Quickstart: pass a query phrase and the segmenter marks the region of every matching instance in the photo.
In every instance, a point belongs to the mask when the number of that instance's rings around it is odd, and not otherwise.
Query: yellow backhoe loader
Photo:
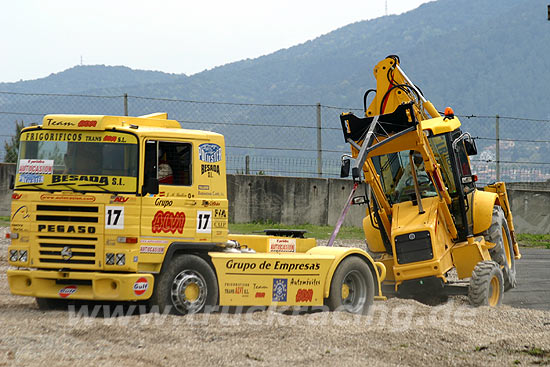
[[[391,281],[398,295],[415,298],[446,297],[450,295],[467,294],[473,306],[487,305],[494,306],[501,304],[503,292],[516,286],[515,260],[521,257],[514,233],[513,220],[504,182],[497,182],[482,188],[476,187],[477,176],[472,174],[469,156],[477,154],[476,144],[470,134],[461,130],[461,123],[450,107],[442,115],[403,72],[398,56],[390,55],[373,68],[378,88],[366,92],[364,98],[365,117],[358,117],[351,113],[343,113],[340,118],[345,141],[351,145],[352,157],[342,157],[342,177],[348,177],[350,169],[359,194],[351,198],[351,204],[367,204],[363,227],[368,248],[387,269],[387,281]],[[371,92],[376,93],[367,109],[367,100]]]

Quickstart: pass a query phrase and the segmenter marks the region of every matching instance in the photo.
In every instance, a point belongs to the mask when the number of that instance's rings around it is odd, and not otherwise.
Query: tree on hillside
[[[11,137],[10,141],[6,141],[4,144],[5,153],[4,157],[4,161],[7,162],[13,163],[17,162],[18,152],[20,139],[21,131],[24,127],[24,122],[22,121],[18,122],[16,119],[15,124],[15,135]]]

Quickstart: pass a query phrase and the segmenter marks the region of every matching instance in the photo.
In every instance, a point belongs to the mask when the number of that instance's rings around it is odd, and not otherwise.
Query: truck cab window
[[[188,143],[174,142],[156,141],[147,141],[145,149],[145,179],[156,176],[160,185],[190,186],[192,182],[192,176],[191,157],[192,145]]]

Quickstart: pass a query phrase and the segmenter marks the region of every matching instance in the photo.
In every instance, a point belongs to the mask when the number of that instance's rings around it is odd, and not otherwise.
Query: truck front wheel
[[[161,273],[155,285],[152,298],[151,303],[158,306],[161,313],[180,314],[190,314],[203,312],[207,306],[213,306],[217,304],[218,298],[218,287],[215,273],[211,266],[203,259],[195,255],[181,255],[171,260],[167,267]]]
[[[342,311],[360,314],[366,314],[374,299],[374,285],[373,276],[369,267],[361,258],[354,256],[346,258],[338,265],[331,282],[329,297],[326,302],[331,311]]]

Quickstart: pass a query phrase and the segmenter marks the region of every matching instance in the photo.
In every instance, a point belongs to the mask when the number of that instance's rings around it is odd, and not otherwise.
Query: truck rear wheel
[[[476,307],[481,306],[489,306],[494,307],[500,305],[502,300],[502,296],[504,291],[503,278],[503,274],[501,270],[500,265],[493,261],[481,261],[475,267],[471,277],[468,292],[468,297],[471,304]]]
[[[517,284],[516,278],[515,261],[512,242],[508,224],[501,206],[495,206],[493,210],[492,223],[489,229],[484,234],[485,240],[496,244],[496,246],[489,250],[493,260],[503,267],[502,269],[504,280],[504,291],[515,288]]]
[[[156,282],[151,301],[152,305],[158,305],[160,313],[182,314],[190,314],[203,312],[207,306],[213,306],[217,304],[218,298],[218,286],[215,273],[211,266],[203,259],[195,255],[181,255],[171,260],[158,278],[158,283]]]
[[[352,256],[344,259],[338,266],[331,281],[330,294],[326,303],[331,311],[342,311],[360,314],[366,314],[373,302],[374,296],[374,285],[373,276],[369,267],[363,260],[356,256]]]

